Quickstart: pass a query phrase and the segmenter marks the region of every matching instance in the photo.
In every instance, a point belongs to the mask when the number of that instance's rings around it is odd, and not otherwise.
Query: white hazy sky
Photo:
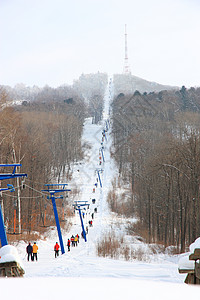
[[[132,74],[148,80],[171,85],[200,86],[200,0],[71,0],[0,0],[0,83],[12,86],[20,82],[30,86],[36,85],[42,86],[46,84],[55,87],[65,83],[70,84],[83,73],[107,72],[109,74],[122,73],[124,61],[124,28],[127,23],[128,41],[128,56]]]

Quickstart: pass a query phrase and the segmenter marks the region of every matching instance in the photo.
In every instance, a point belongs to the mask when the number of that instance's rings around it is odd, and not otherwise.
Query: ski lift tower
[[[127,26],[125,23],[125,52],[124,67],[124,74],[131,74],[130,66],[128,60],[128,52],[127,37]]]
[[[21,164],[0,164],[0,167],[14,167],[12,173],[0,173],[0,180],[10,179],[18,177],[27,177],[27,174],[16,173],[16,168],[21,166]],[[0,232],[1,246],[9,245],[8,244],[6,233],[3,216],[2,210],[0,204]],[[4,191],[9,190],[12,192],[14,191],[14,189],[13,185],[9,184],[7,184],[7,188],[0,188],[0,192]]]
[[[85,229],[84,226],[83,220],[81,212],[81,208],[83,207],[84,209],[86,205],[88,209],[90,204],[86,201],[75,201],[75,204],[73,204],[74,208],[74,209],[79,211],[79,214],[81,222],[82,229],[83,235],[85,242],[87,242]]]
[[[99,153],[100,151],[103,159],[103,162],[105,162],[104,153],[103,154],[104,147],[100,147],[99,149]]]
[[[41,191],[50,193],[51,198],[53,207],[56,224],[59,238],[60,243],[61,247],[61,251],[63,255],[65,252],[64,247],[61,230],[59,221],[57,209],[56,205],[56,201],[55,200],[59,198],[62,198],[62,195],[57,197],[55,197],[56,192],[57,193],[61,193],[64,192],[71,191],[70,189],[66,189],[65,186],[69,185],[65,183],[61,184],[48,184],[44,185],[47,186],[47,189]]]
[[[102,188],[102,184],[101,180],[100,173],[103,173],[103,169],[99,168],[97,168],[96,171],[98,175],[99,180],[101,188]]]

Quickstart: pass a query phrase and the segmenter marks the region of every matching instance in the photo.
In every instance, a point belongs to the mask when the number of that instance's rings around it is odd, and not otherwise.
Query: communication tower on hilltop
[[[126,23],[125,25],[125,53],[124,68],[124,73],[127,74],[131,74],[131,72],[128,60],[128,53],[127,38],[127,34]]]

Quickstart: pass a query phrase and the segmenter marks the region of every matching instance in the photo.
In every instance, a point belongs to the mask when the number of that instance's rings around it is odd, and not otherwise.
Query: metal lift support
[[[105,162],[104,153],[103,152],[103,148],[102,146],[99,150],[101,151],[102,157],[103,158],[103,162]]]
[[[83,222],[81,211],[81,206],[88,206],[89,208],[89,203],[86,201],[75,201],[75,204],[73,205],[75,209],[79,211],[79,215],[80,217],[81,223],[83,234],[83,236],[86,243],[87,241],[86,234]]]
[[[62,197],[55,197],[54,195],[55,193],[59,193],[67,191],[72,191],[69,189],[67,189],[64,187],[68,184],[64,183],[66,184],[48,184],[44,185],[47,186],[47,189],[43,190],[42,191],[50,193],[51,198],[53,207],[56,224],[59,238],[60,243],[61,247],[61,251],[63,255],[65,253],[61,230],[59,220],[56,204],[56,203],[55,199],[60,198]],[[61,188],[59,190],[59,187],[63,187]]]
[[[108,132],[109,129],[109,124],[110,126],[109,121],[109,119],[107,119],[106,122],[106,129]]]
[[[0,174],[0,180],[10,179],[18,177],[27,177],[27,174],[23,174],[15,173],[16,171],[16,167],[20,167],[22,165],[20,164],[0,164],[0,167],[14,167],[13,172],[11,173],[5,174],[7,173]],[[3,217],[2,209],[0,204],[0,233],[1,245],[2,247],[9,244],[8,243],[5,228]],[[0,188],[0,192],[3,191],[9,190],[12,192],[14,191],[14,187],[11,184],[7,184],[7,187],[9,188]]]
[[[101,188],[102,188],[102,184],[100,176],[100,172],[101,173],[104,171],[101,169],[96,169],[96,171],[98,175],[99,180]]]
[[[107,141],[106,132],[104,128],[103,133],[105,137],[106,143]]]
[[[81,206],[88,206],[88,209],[90,204],[89,205],[88,201],[82,200],[78,201],[80,200],[75,200],[74,203],[76,204],[72,205],[75,207],[76,210],[76,206],[80,205]]]

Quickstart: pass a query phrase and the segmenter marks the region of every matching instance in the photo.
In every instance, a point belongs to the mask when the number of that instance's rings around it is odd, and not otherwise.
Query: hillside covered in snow
[[[36,290],[37,299],[50,299],[72,297],[76,294],[83,299],[119,299],[123,297],[127,299],[185,299],[198,296],[199,287],[190,287],[183,284],[185,276],[178,273],[178,261],[179,257],[161,253],[152,253],[148,245],[138,239],[128,235],[126,230],[127,220],[111,212],[107,202],[107,196],[117,172],[114,160],[110,157],[110,148],[112,144],[111,129],[108,125],[109,115],[109,105],[114,91],[108,86],[105,95],[105,101],[103,119],[99,124],[92,124],[92,118],[86,119],[83,132],[82,143],[87,143],[88,147],[84,155],[84,159],[74,165],[72,180],[68,183],[71,188],[78,187],[79,193],[76,200],[89,202],[89,208],[85,210],[84,227],[88,226],[87,243],[81,237],[77,247],[71,247],[70,251],[67,251],[67,241],[72,235],[81,234],[82,228],[77,210],[70,220],[71,225],[70,230],[62,230],[65,249],[65,254],[54,257],[54,246],[58,238],[56,228],[50,228],[46,237],[36,241],[39,248],[37,262],[27,261],[26,248],[27,244],[22,241],[16,245],[25,273],[24,279],[1,279],[1,295],[7,299],[19,298],[26,299],[28,293],[34,296]],[[129,244],[132,250],[141,249],[148,259],[139,260],[138,258],[126,260],[119,255],[118,258],[98,257],[97,252],[97,246],[107,236],[120,238],[124,247]],[[106,135],[102,138],[102,132],[107,127]],[[88,221],[93,220],[93,226],[89,227]],[[104,162],[100,150],[103,146]],[[99,169],[100,178],[96,175]],[[101,180],[102,188],[99,180]]]

